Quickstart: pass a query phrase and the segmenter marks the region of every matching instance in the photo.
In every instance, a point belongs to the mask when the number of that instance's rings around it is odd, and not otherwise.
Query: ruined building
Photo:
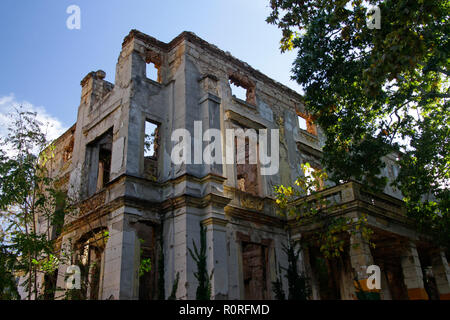
[[[184,32],[167,44],[133,29],[124,39],[117,64],[114,84],[105,81],[105,73],[101,70],[87,74],[81,82],[81,99],[76,123],[55,142],[56,156],[51,162],[51,175],[58,178],[58,184],[79,202],[77,213],[66,217],[64,229],[52,232],[61,247],[78,252],[74,259],[90,269],[81,276],[90,279],[85,296],[90,299],[157,299],[159,280],[164,279],[166,298],[170,293],[175,277],[179,272],[179,283],[176,295],[178,299],[195,299],[197,266],[187,250],[200,242],[200,223],[206,227],[208,269],[211,273],[212,299],[274,299],[272,282],[276,279],[278,264],[287,268],[287,258],[281,247],[288,242],[288,225],[294,240],[307,235],[310,229],[299,225],[295,219],[286,219],[276,213],[273,186],[281,184],[290,185],[302,172],[300,164],[308,162],[315,168],[321,168],[321,148],[324,139],[320,129],[307,114],[300,95],[190,32]],[[355,181],[341,185],[327,188],[322,191],[333,203],[333,214],[357,217],[364,213],[368,214],[368,223],[374,231],[375,248],[370,248],[359,235],[348,234],[342,258],[338,261],[322,261],[315,249],[304,250],[299,257],[299,267],[310,279],[313,299],[355,299],[354,275],[363,286],[368,275],[365,268],[373,263],[381,267],[381,299],[409,299],[450,298],[450,272],[444,251],[434,247],[411,229],[398,191],[388,186],[383,194],[371,194]],[[175,143],[170,137],[176,129],[186,129],[195,137],[194,121],[201,121],[203,132],[208,129],[279,129],[279,171],[272,175],[261,175],[260,164],[174,164],[170,157]],[[385,157],[385,175],[393,180],[397,172],[395,156]],[[68,265],[61,265],[57,274],[57,286],[63,288]],[[152,271],[139,276],[139,267],[142,259],[151,259]],[[247,93],[239,99],[230,89],[236,85]],[[149,65],[156,68],[157,74],[153,80],[147,72]],[[162,252],[164,270],[158,267]],[[285,291],[288,282],[283,278]]]

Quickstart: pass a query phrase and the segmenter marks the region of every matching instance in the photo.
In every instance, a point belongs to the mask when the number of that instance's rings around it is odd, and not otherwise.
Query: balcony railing
[[[362,211],[369,214],[373,213],[401,221],[406,221],[405,207],[403,201],[383,193],[376,193],[366,190],[363,185],[354,181],[352,181],[344,184],[328,188],[311,195],[299,199],[294,201],[293,204],[299,207],[305,205],[305,204],[312,205],[320,199],[321,199],[320,203],[326,203],[326,208],[331,213],[337,214],[344,209],[353,209],[361,212]]]

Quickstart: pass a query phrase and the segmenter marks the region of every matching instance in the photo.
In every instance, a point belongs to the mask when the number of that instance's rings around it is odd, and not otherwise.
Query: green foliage
[[[151,259],[149,258],[144,258],[146,259],[141,259],[141,261],[139,271],[139,275],[140,277],[147,273],[151,271]]]
[[[41,298],[37,280],[39,276],[54,273],[59,264],[59,260],[55,254],[52,230],[56,230],[56,235],[61,232],[67,205],[64,193],[55,188],[53,179],[48,176],[47,165],[54,155],[54,146],[49,144],[41,128],[43,124],[36,120],[37,114],[19,110],[10,115],[11,119],[8,135],[0,139],[0,143],[5,147],[0,150],[0,225],[2,226],[0,234],[1,246],[5,249],[2,253],[8,257],[8,263],[3,265],[5,277],[22,275],[25,280],[24,285],[27,290],[29,300],[33,294],[36,299]]]
[[[196,245],[193,240],[194,253],[189,247],[188,249],[191,256],[197,264],[197,271],[194,275],[198,281],[198,286],[196,292],[196,300],[210,300],[211,296],[211,290],[210,279],[212,275],[209,277],[207,271],[207,257],[206,252],[207,248],[206,237],[206,230],[204,226],[200,222],[200,251],[198,250]]]
[[[283,250],[286,254],[288,259],[288,267],[284,268],[279,265],[278,266],[277,278],[276,281],[272,282],[273,286],[273,290],[275,294],[276,300],[286,300],[285,294],[282,283],[282,269],[287,272],[285,276],[288,282],[288,300],[306,300],[310,297],[311,293],[311,289],[308,283],[308,279],[303,273],[299,273],[297,263],[301,251],[301,247],[299,242],[290,241],[288,245],[283,245]],[[299,247],[296,249],[297,245]]]
[[[179,278],[179,272],[177,272],[175,280],[172,287],[171,293],[167,300],[176,300],[176,293],[178,288]]]
[[[399,162],[402,168],[395,184],[403,193],[409,216],[413,218],[419,231],[431,235],[436,243],[444,247],[450,247],[450,235],[448,231],[450,227],[450,191],[449,187],[450,169],[448,153],[450,144],[450,126],[439,126],[439,122],[445,122],[441,118],[445,118],[446,123],[450,123],[449,112],[441,114],[435,111],[432,118],[423,119],[424,131],[412,133],[411,144],[414,148],[406,151]]]
[[[145,274],[151,271],[151,259],[149,258],[143,258],[143,254],[144,252],[142,248],[140,250],[140,254],[141,260],[140,258],[139,273],[139,277],[141,277]],[[139,239],[141,245],[144,243],[144,239]]]
[[[59,264],[59,259],[54,255],[50,253],[44,258],[39,261],[34,258],[32,259],[32,263],[36,265],[39,269],[45,273],[51,274],[52,273],[58,268]]]
[[[2,245],[0,248],[0,300],[19,300],[20,298],[18,293],[16,281],[14,273],[14,265],[16,260],[14,255],[10,251],[7,247]]]
[[[86,296],[88,286],[95,289],[99,282],[98,273],[100,265],[94,263],[87,265],[79,264],[82,276],[81,289],[68,290],[56,287],[57,269],[61,263],[69,265],[74,263],[74,248],[71,243],[68,248],[59,248],[54,244],[63,230],[65,217],[77,212],[75,202],[67,196],[66,192],[57,187],[56,181],[50,177],[48,169],[52,166],[55,147],[46,140],[45,134],[41,130],[42,124],[38,122],[36,113],[24,112],[16,109],[16,114],[12,114],[8,136],[0,139],[0,143],[5,147],[0,150],[0,236],[1,258],[0,293],[2,298],[9,296],[15,297],[16,290],[11,279],[21,277],[22,283],[27,292],[28,299],[53,299],[56,291],[64,291],[66,299],[83,299],[91,298]],[[150,261],[146,260],[143,264],[142,271],[150,271]],[[105,231],[100,237],[101,241],[106,241],[110,235]],[[44,282],[41,288],[38,280],[43,278]]]
[[[362,182],[375,191],[383,190],[387,180],[379,175],[384,164],[380,158],[392,152],[401,151],[399,164],[402,170],[394,183],[405,196],[409,216],[415,219],[420,230],[431,233],[439,244],[448,246],[449,207],[450,155],[450,124],[448,67],[450,2],[442,0],[430,1],[418,0],[376,0],[372,1],[350,0],[323,1],[319,0],[270,0],[271,11],[267,23],[276,24],[282,31],[281,50],[298,50],[292,69],[293,77],[304,89],[304,103],[307,110],[321,128],[326,139],[322,162],[330,173],[330,179],[336,183],[346,182],[353,179]],[[367,3],[379,6],[381,14],[381,29],[369,29],[366,24]]]

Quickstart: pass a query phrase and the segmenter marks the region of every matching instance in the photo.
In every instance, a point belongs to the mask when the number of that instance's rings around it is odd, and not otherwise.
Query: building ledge
[[[406,215],[406,208],[403,201],[393,197],[384,193],[376,193],[366,190],[362,184],[358,182],[352,181],[344,184],[328,188],[311,195],[296,200],[292,202],[295,206],[300,206],[308,203],[312,204],[320,198],[326,200],[328,204],[326,208],[331,214],[336,215],[347,212],[350,210],[357,211],[362,211],[369,213],[373,212],[386,218],[395,220],[404,224],[408,219]],[[289,217],[289,220],[295,220],[297,217]]]

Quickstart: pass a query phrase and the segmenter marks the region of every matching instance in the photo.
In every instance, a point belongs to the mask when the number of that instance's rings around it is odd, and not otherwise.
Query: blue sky
[[[142,0],[1,0],[0,5],[0,38],[2,42],[0,53],[0,119],[13,105],[22,104],[43,114],[43,119],[50,119],[55,127],[55,135],[75,122],[80,98],[80,81],[88,72],[102,69],[107,73],[106,80],[114,83],[114,72],[123,39],[133,27],[167,43],[184,30],[192,31],[205,40],[232,54],[274,79],[298,91],[300,87],[290,79],[291,66],[295,56],[294,52],[281,54],[279,48],[280,30],[275,26],[266,24],[265,19],[269,13],[269,0],[206,0],[168,0],[164,1]],[[66,12],[67,6],[74,4],[81,8],[81,30],[69,30],[66,26],[66,21],[69,16]]]

